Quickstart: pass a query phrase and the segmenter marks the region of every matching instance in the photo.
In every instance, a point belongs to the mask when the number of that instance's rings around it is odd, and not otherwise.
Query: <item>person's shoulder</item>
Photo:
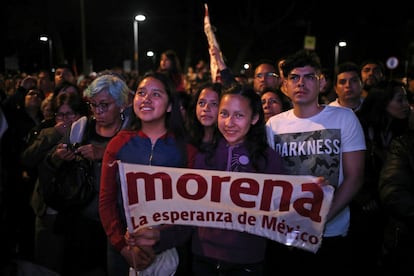
[[[117,145],[115,146],[120,147],[124,145],[134,137],[139,135],[138,134],[136,131],[121,129],[116,135],[112,137],[108,145],[111,144],[111,146]]]
[[[267,148],[266,146],[266,150],[265,152],[268,157],[272,157],[272,159],[275,157],[279,156],[279,152],[278,152],[274,149],[272,147],[268,146]]]
[[[293,109],[290,110],[286,111],[285,111],[275,115],[268,119],[266,123],[266,128],[269,128],[273,130],[280,129],[294,121],[296,121],[296,116],[294,116],[293,111]]]
[[[291,110],[284,111],[269,118],[267,122],[269,124],[271,124],[278,121],[282,121],[287,118],[291,116],[292,112],[293,109],[289,109]]]
[[[282,158],[279,152],[275,150],[271,147],[270,146],[266,148],[266,152],[265,153],[268,161],[267,168],[267,170],[263,173],[272,173],[281,174],[285,172],[282,163]]]
[[[326,105],[329,106],[341,107],[341,106],[338,101],[338,99],[335,99],[335,100],[331,102],[328,104]]]
[[[49,136],[56,135],[56,134],[60,135],[54,126],[49,126],[51,127],[46,127],[39,130],[41,131],[37,134],[40,136]]]
[[[133,130],[126,129],[122,129],[113,137],[115,138],[116,136],[119,140],[119,138],[123,138],[127,137],[130,138],[134,136],[139,136],[139,133],[137,131]]]
[[[330,112],[335,113],[335,116],[342,116],[340,115],[347,116],[351,116],[349,115],[350,113],[352,117],[356,117],[356,116],[353,110],[349,108],[341,106],[329,105],[325,105],[325,112]]]
[[[333,125],[335,125],[341,128],[350,129],[355,127],[360,128],[361,126],[360,121],[358,117],[352,109],[345,107],[326,106],[322,119],[328,119],[328,124],[332,126]]]
[[[187,154],[193,156],[195,156],[199,151],[197,147],[190,143],[187,143],[186,146]]]
[[[394,138],[391,143],[393,145],[395,144],[404,145],[408,148],[409,147],[413,148],[414,151],[414,130],[412,129],[410,129],[408,130],[402,134]]]

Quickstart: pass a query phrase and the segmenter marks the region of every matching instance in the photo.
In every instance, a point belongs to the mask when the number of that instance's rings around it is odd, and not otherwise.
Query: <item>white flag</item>
[[[204,4],[205,8],[204,25],[204,31],[206,35],[209,45],[209,47],[215,46],[216,47],[220,50],[220,49],[219,45],[216,38],[211,25],[209,15],[208,8],[207,4]],[[210,68],[212,81],[215,82],[217,81],[218,67],[217,63],[215,59],[211,59],[210,62]],[[221,54],[221,50],[220,52],[220,56]]]

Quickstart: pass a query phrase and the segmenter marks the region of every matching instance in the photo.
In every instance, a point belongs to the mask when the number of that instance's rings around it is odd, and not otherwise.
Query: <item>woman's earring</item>
[[[125,119],[125,117],[124,112],[120,112],[120,117],[123,122]]]

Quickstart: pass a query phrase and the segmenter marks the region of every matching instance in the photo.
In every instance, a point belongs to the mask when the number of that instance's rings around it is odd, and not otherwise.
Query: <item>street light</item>
[[[146,54],[149,59],[150,57],[151,61],[151,68],[154,68],[155,70],[156,62],[156,53],[154,51],[150,50],[148,50]]]
[[[139,22],[145,21],[146,19],[145,15],[139,14],[134,17],[134,26],[133,24],[134,30],[134,43],[135,47],[134,52],[134,56],[135,68],[137,72],[138,76],[139,75],[139,71],[138,56],[138,30]]]
[[[39,39],[39,40],[44,42],[48,42],[49,58],[50,70],[53,71],[53,60],[52,39],[49,37],[45,35],[41,35]]]
[[[336,74],[338,70],[339,56],[339,48],[342,47],[346,47],[347,45],[348,44],[344,41],[339,41],[335,46],[335,54],[334,69],[334,73]]]

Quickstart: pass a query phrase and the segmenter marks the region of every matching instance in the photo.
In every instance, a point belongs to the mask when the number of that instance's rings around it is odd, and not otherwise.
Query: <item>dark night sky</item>
[[[217,28],[216,35],[228,64],[236,72],[244,62],[254,62],[262,58],[278,59],[303,47],[305,35],[316,36],[316,49],[325,67],[332,68],[334,60],[334,44],[341,39],[348,41],[348,46],[340,51],[340,61],[351,60],[359,62],[367,58],[378,58],[385,62],[386,58],[393,56],[399,58],[401,65],[395,71],[403,72],[406,59],[412,64],[413,46],[409,47],[414,41],[414,17],[409,14],[409,9],[397,1],[382,6],[375,1],[369,9],[347,2],[331,1],[322,5],[319,1],[284,1],[253,0],[223,1],[208,1],[212,24]],[[203,30],[203,19],[204,9],[202,0],[137,0],[133,1],[127,0],[83,0],[85,13],[86,54],[88,59],[92,60],[94,70],[98,71],[122,65],[124,60],[132,60],[134,47],[133,40],[133,16],[138,13],[144,13],[148,19],[139,26],[140,67],[144,70],[150,69],[156,63],[143,55],[149,49],[159,53],[167,49],[174,49],[179,55],[184,68],[195,64],[200,59],[208,60],[207,42]],[[1,61],[6,57],[18,57],[20,70],[32,72],[48,65],[48,47],[39,41],[39,34],[51,34],[53,41],[54,61],[59,62],[65,60],[76,63],[80,71],[82,67],[82,50],[80,4],[81,0],[60,1],[44,0],[15,0],[5,6],[0,12],[3,23],[0,49]],[[0,70],[5,71],[4,63],[0,62]]]

